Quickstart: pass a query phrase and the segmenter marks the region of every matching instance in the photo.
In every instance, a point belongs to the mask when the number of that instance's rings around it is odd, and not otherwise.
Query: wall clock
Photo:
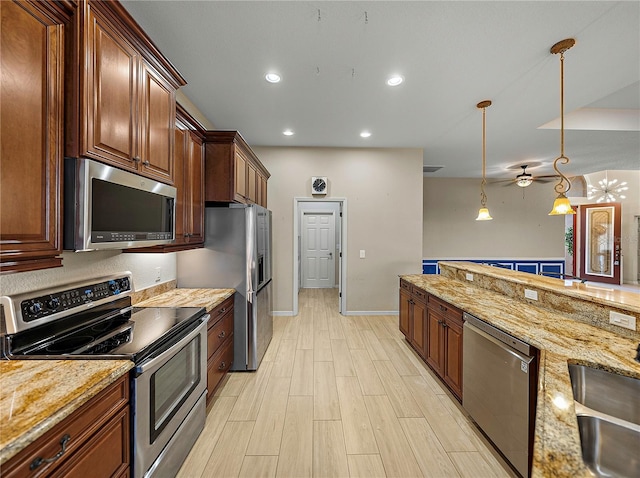
[[[327,194],[327,177],[315,177],[315,176],[311,178],[312,190],[312,194]]]

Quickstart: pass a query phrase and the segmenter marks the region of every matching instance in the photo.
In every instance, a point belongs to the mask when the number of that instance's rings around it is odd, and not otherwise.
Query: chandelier
[[[607,203],[616,202],[620,199],[627,199],[623,192],[629,189],[626,181],[619,183],[617,179],[608,180],[608,176],[605,171],[605,178],[600,180],[595,186],[590,184],[588,187],[587,196],[588,200],[596,200],[596,203]]]

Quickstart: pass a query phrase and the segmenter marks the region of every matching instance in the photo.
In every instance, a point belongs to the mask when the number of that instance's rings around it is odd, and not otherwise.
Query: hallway
[[[302,289],[299,298],[299,315],[295,317],[274,317],[274,336],[259,369],[256,373],[231,373],[217,393],[208,416],[205,428],[178,475],[185,478],[210,477],[388,477],[515,477],[466,417],[459,404],[411,349],[398,329],[397,316],[341,316],[337,311],[337,289]]]

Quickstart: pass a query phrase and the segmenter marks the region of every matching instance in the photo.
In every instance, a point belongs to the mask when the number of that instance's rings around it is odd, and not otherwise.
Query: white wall
[[[377,312],[396,311],[398,307],[398,275],[421,272],[422,246],[422,151],[418,149],[278,148],[274,147],[251,147],[272,175],[268,184],[268,206],[273,213],[274,310],[280,312],[293,311],[293,198],[311,197],[311,176],[328,176],[328,197],[346,198],[348,206],[347,231],[347,274],[346,283],[347,313],[363,311]],[[366,259],[359,259],[360,249],[366,250]]]
[[[555,197],[552,183],[534,183],[523,189],[512,183],[488,183],[485,189],[488,197],[487,206],[494,220],[488,221],[475,221],[480,207],[480,179],[440,178],[424,177],[424,190],[423,254],[425,259],[461,258],[482,259],[516,258],[521,259],[564,258],[564,216],[548,216]]]
[[[54,286],[61,284],[127,271],[131,271],[133,275],[133,284],[134,290],[140,290],[164,282],[176,279],[176,253],[158,254],[146,254],[124,253],[118,251],[67,252],[63,253],[63,267],[4,275],[0,276],[0,295],[9,295]],[[161,268],[161,281],[155,282],[157,266]]]

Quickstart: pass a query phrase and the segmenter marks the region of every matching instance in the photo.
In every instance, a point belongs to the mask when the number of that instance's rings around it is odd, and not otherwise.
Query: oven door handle
[[[139,375],[148,371],[165,363],[168,359],[202,332],[203,327],[206,327],[206,324],[210,317],[210,314],[206,314],[197,320],[198,325],[189,333],[159,355],[152,358],[142,363],[136,367],[136,374]]]

